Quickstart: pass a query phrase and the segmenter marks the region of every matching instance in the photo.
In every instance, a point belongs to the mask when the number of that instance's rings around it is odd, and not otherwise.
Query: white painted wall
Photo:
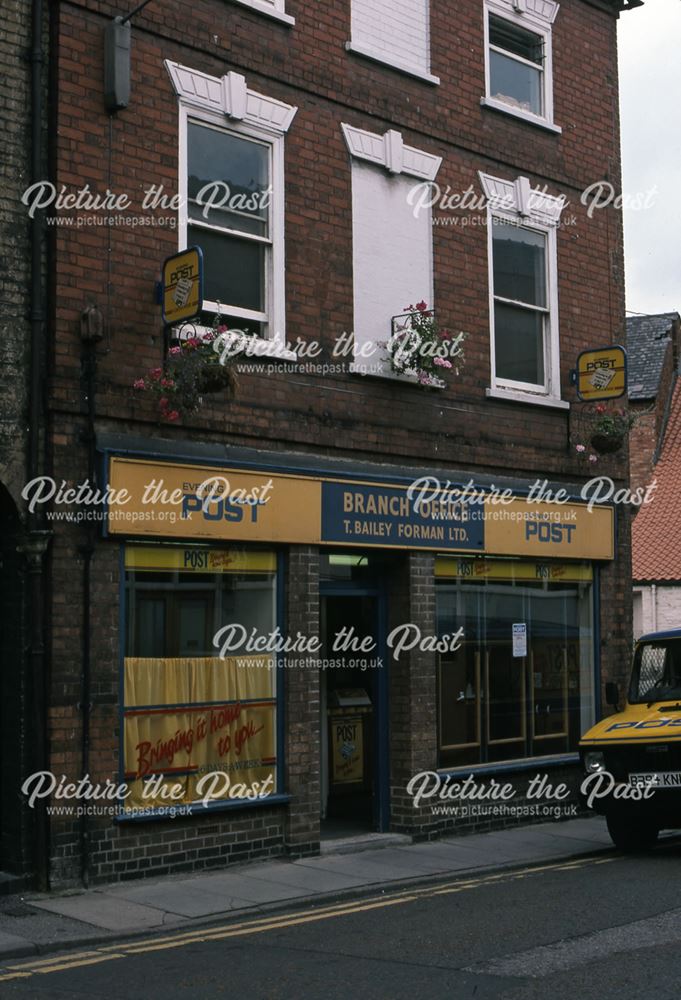
[[[372,50],[378,55],[382,55],[389,61],[426,72],[429,71],[429,0],[352,0],[352,15],[351,20],[352,42]]]
[[[655,585],[638,586],[634,588],[634,639],[649,632],[681,627],[681,584]]]
[[[380,354],[362,358],[357,355],[358,346],[369,342],[387,341],[391,335],[391,317],[404,313],[406,307],[424,299],[433,308],[432,218],[430,210],[422,210],[416,219],[407,199],[408,193],[418,181],[414,177],[390,175],[384,168],[352,160],[354,324],[356,361],[354,366],[370,372],[375,366]]]

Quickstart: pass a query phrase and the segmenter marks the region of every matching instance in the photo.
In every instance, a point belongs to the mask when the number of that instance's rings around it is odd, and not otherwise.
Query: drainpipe
[[[657,631],[657,600],[656,591],[657,589],[656,584],[651,584],[651,603],[652,625],[652,630],[653,632]]]
[[[90,773],[90,738],[92,703],[91,676],[91,593],[92,561],[95,550],[97,529],[94,523],[86,522],[86,540],[79,548],[83,558],[82,647],[81,689],[79,707],[81,715],[81,769],[83,779]],[[87,428],[83,438],[88,448],[88,468],[87,479],[92,485],[96,484],[95,390],[96,386],[96,345],[103,337],[103,321],[101,313],[96,307],[90,306],[84,310],[81,316],[82,361],[87,405]],[[89,887],[90,869],[90,823],[85,812],[80,819],[80,844],[81,878],[84,887]]]
[[[28,652],[31,689],[32,747],[31,770],[47,770],[46,659],[44,640],[45,618],[45,556],[51,532],[46,530],[41,505],[34,512],[27,515],[27,538],[20,548],[27,560],[30,627]],[[43,427],[43,385],[42,370],[45,328],[46,294],[42,271],[43,259],[44,214],[37,210],[30,224],[30,258],[31,330],[28,451],[27,459],[28,479],[32,480],[42,473],[44,441],[40,434]],[[32,37],[29,61],[31,66],[31,180],[34,184],[42,179],[43,161],[43,93],[42,70],[44,61],[43,46],[43,0],[32,0]],[[39,888],[46,889],[48,880],[48,833],[46,804],[42,799],[33,810],[33,860],[36,882]]]

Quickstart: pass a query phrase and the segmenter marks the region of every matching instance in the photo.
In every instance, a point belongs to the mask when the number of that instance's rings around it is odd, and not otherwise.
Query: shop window
[[[348,50],[378,61],[434,84],[439,84],[439,78],[430,74],[430,0],[352,0],[351,15],[352,40],[346,46]]]
[[[126,632],[123,668],[122,771],[131,793],[126,801],[127,808],[148,809],[168,804],[159,787],[150,794],[150,780],[181,789],[172,801],[176,807],[202,800],[208,787],[207,773],[222,772],[226,775],[212,790],[217,803],[277,793],[278,689],[276,659],[271,653],[251,653],[237,648],[221,657],[215,643],[216,632],[234,624],[242,635],[270,636],[276,626],[276,560],[273,553],[172,546],[127,546],[125,552]]]
[[[489,0],[485,5],[486,61],[486,94],[482,103],[534,123],[557,129],[553,124],[552,48],[552,25],[558,12],[558,4],[550,0]]]
[[[219,78],[167,61],[166,66],[180,100],[179,215],[179,249],[197,244],[203,250],[205,322],[219,310],[230,328],[271,339],[278,337],[285,341],[284,160],[284,136],[290,126],[297,109],[249,89],[243,75],[232,71]]]
[[[440,767],[453,767],[566,753],[576,750],[581,733],[593,723],[594,683],[592,617],[592,572],[590,564],[567,564],[485,559],[439,558],[436,563],[438,632],[444,636],[463,628],[464,639],[458,650],[440,657],[438,670]]]
[[[479,174],[488,202],[490,313],[491,341],[491,387],[487,394],[567,407],[560,399],[560,383],[556,230],[564,204],[564,199],[533,188],[525,176],[513,181]]]

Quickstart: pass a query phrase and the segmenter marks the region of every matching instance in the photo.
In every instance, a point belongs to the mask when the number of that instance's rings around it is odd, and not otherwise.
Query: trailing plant
[[[214,349],[216,339],[229,329],[217,314],[211,329],[181,328],[181,335],[189,333],[168,349],[164,367],[156,367],[133,382],[133,389],[156,400],[161,418],[168,422],[174,422],[197,411],[202,406],[204,394],[228,389],[234,391],[237,385],[237,377],[234,365],[236,358],[223,356]]]
[[[390,340],[384,345],[390,356],[392,370],[399,374],[415,377],[421,385],[442,386],[448,373],[459,375],[465,361],[463,343],[467,335],[462,332],[454,334],[439,325],[433,310],[429,310],[426,302],[422,301],[405,307],[405,315],[393,319],[393,332]]]

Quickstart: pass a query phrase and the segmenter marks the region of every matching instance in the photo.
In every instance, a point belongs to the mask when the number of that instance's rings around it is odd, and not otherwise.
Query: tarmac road
[[[168,931],[152,937],[78,950],[72,953],[8,961],[0,970],[0,998],[125,998],[129,1000],[240,998],[252,1000],[437,1000],[465,998],[511,1000],[677,1000],[681,993],[681,909],[679,873],[681,841],[662,842],[652,854],[628,857],[612,852],[567,861],[530,865],[493,873],[434,880],[416,888],[376,890],[343,902],[289,909],[267,916],[240,918],[197,929]]]

